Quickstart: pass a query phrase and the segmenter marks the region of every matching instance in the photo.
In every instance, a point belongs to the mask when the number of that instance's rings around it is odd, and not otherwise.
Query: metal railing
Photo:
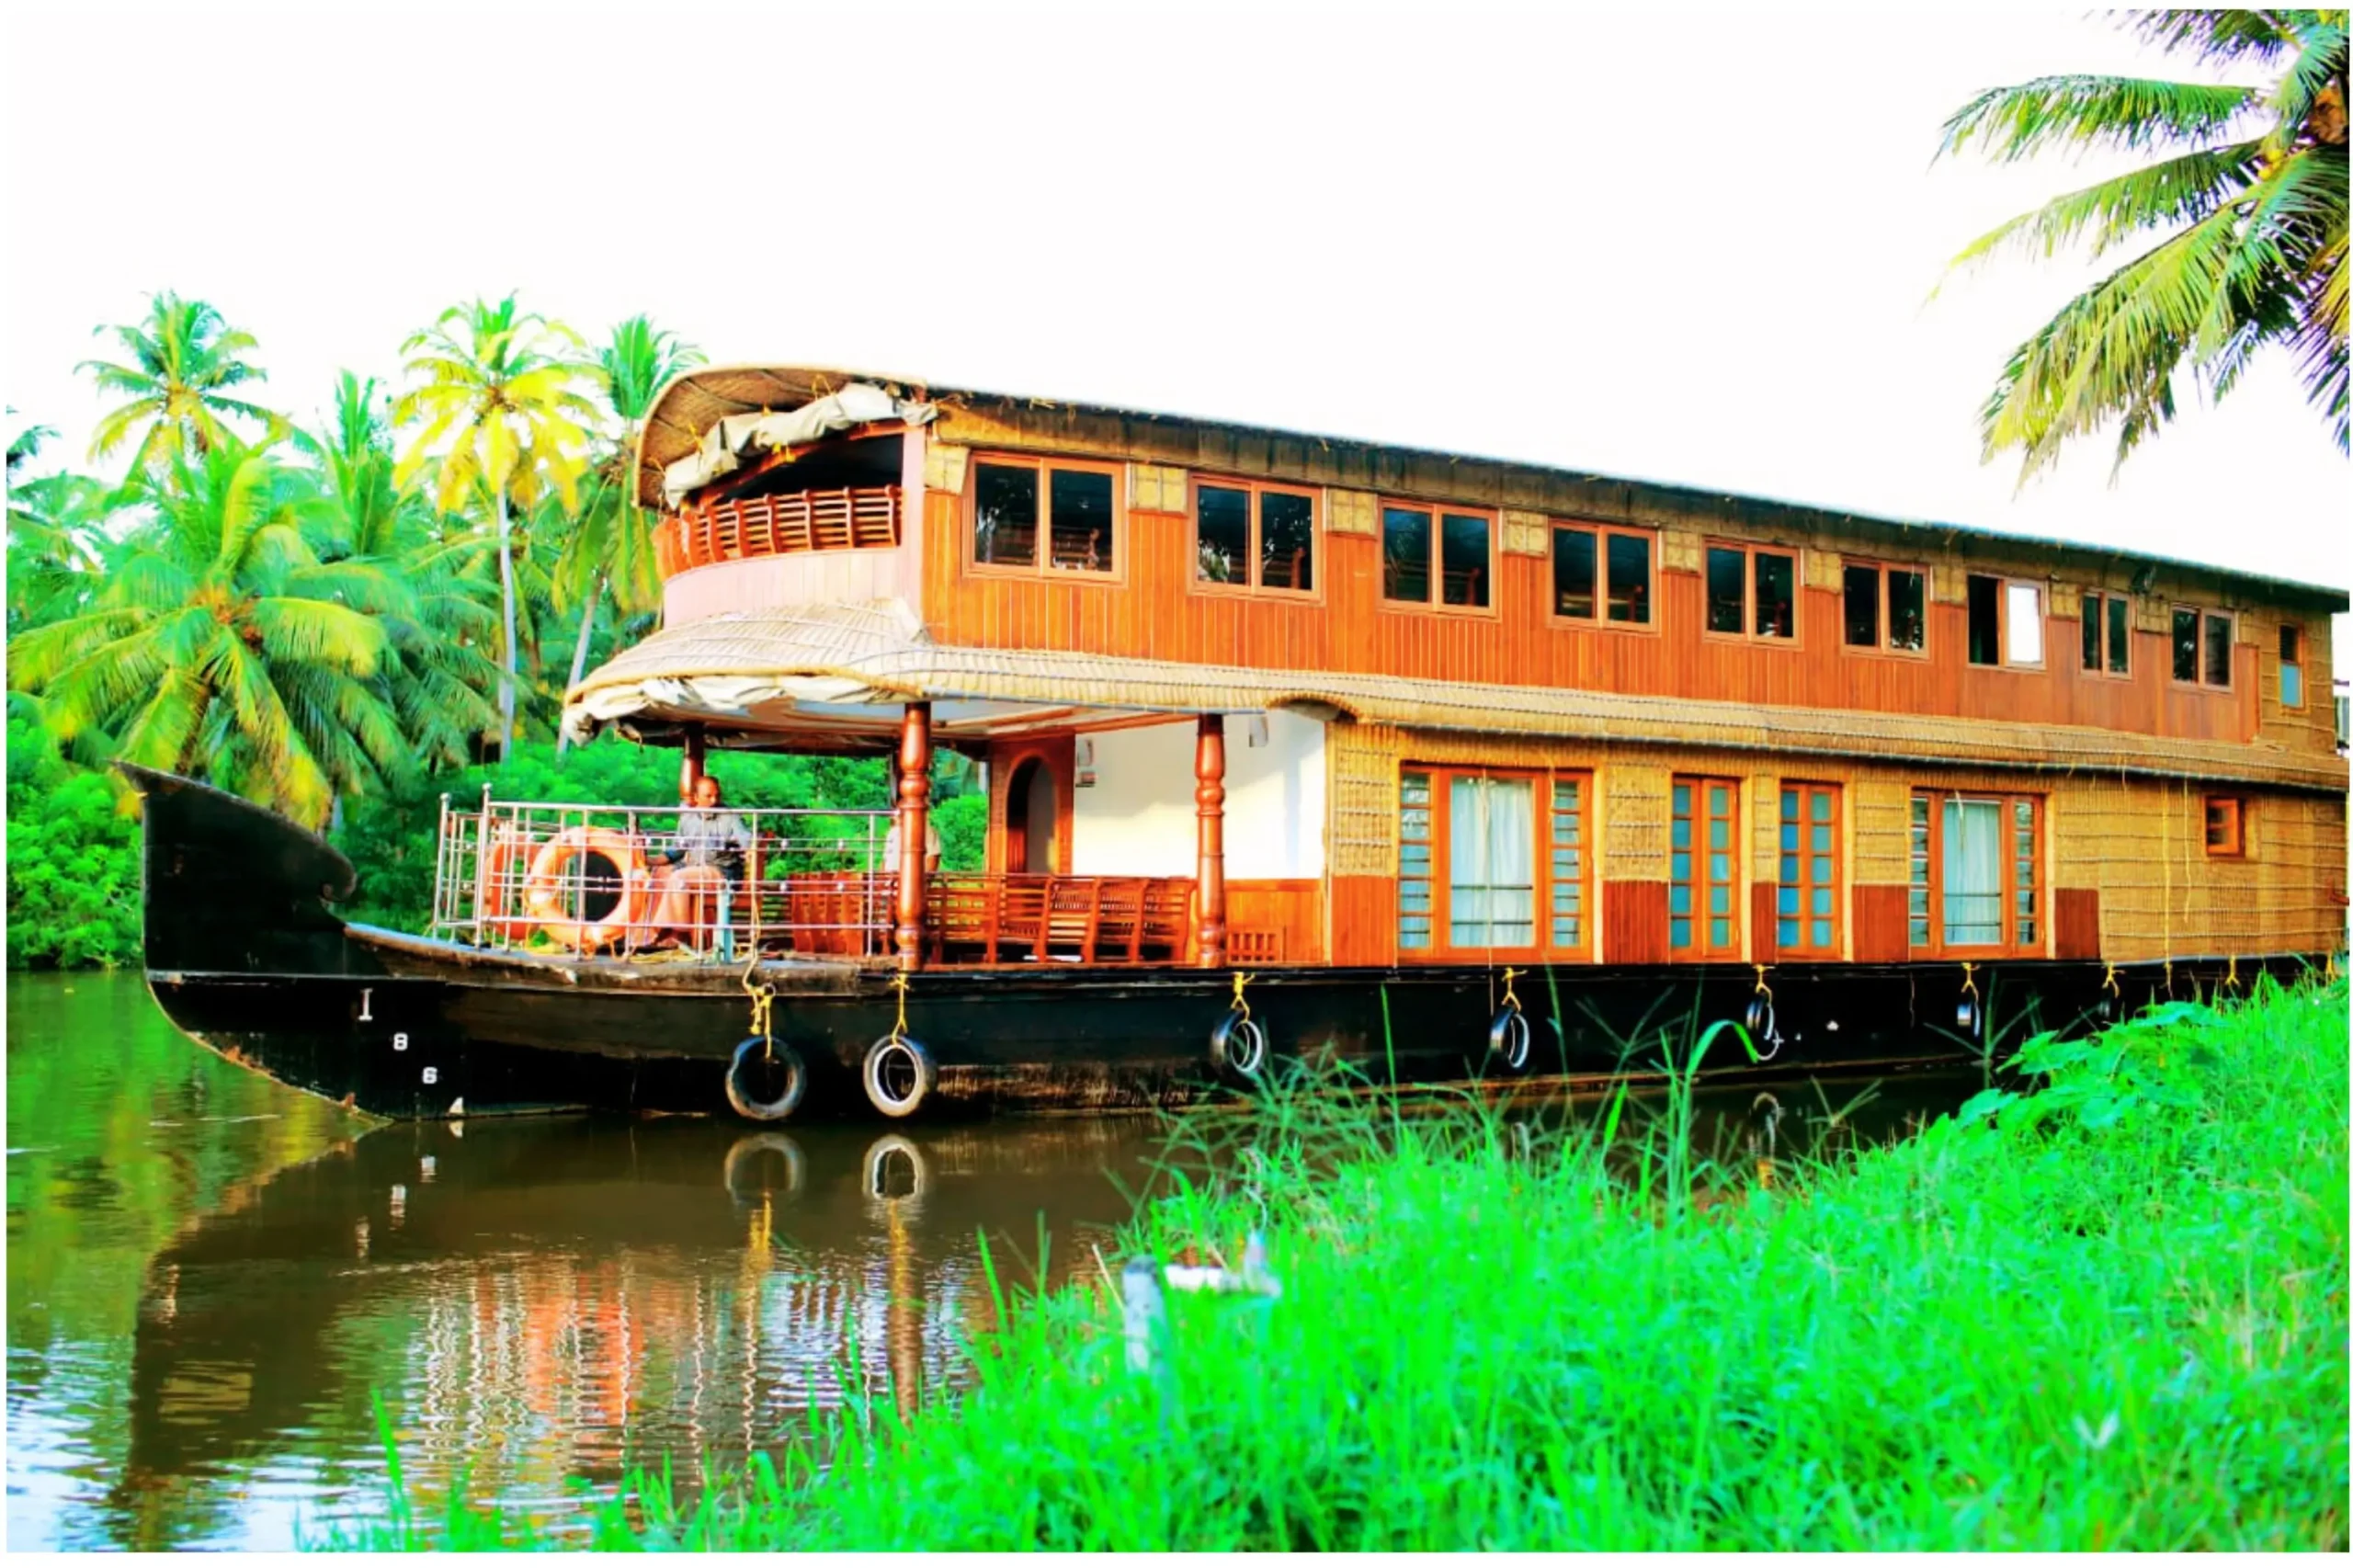
[[[891,811],[649,807],[494,801],[486,792],[477,808],[443,799],[436,858],[432,932],[487,948],[585,956],[601,953],[629,956],[676,949],[728,962],[754,949],[856,957],[890,954],[897,877],[886,856],[894,815]]]

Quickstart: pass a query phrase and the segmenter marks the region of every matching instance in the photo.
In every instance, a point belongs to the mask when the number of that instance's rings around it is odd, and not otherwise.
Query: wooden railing
[[[901,538],[902,489],[896,485],[805,492],[693,506],[665,517],[654,532],[658,563],[665,578],[690,568],[725,561],[825,551],[895,548]]]
[[[1182,961],[1192,933],[1193,881],[1185,879],[945,873],[933,876],[927,888],[926,949],[933,961],[948,964],[1001,964],[1033,960],[1110,964]]]

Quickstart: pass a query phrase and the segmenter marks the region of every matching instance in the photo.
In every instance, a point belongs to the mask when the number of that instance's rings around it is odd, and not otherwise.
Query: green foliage
[[[76,368],[92,373],[100,392],[126,398],[102,418],[95,431],[88,456],[94,460],[104,459],[134,436],[139,439],[131,465],[133,473],[165,471],[172,463],[199,457],[232,435],[222,416],[244,419],[274,433],[284,426],[278,415],[229,392],[265,379],[265,373],[242,357],[258,347],[252,335],[230,326],[213,305],[165,291],[151,298],[149,314],[141,324],[97,329],[112,335],[127,357],[124,361],[90,360]]]
[[[2347,247],[2347,14],[2341,11],[2141,13],[2129,21],[2147,40],[2200,61],[2269,66],[2279,74],[2266,87],[2086,75],[2048,77],[1981,93],[1945,124],[1942,153],[1976,146],[2001,163],[2056,151],[2120,150],[2165,154],[2146,166],[2052,199],[1979,237],[1954,262],[1960,267],[2018,245],[2047,255],[2083,241],[2096,258],[2131,242],[2164,237],[2075,299],[2014,351],[1980,415],[1986,457],[2013,449],[2022,457],[2021,481],[2052,461],[2067,441],[2116,423],[2118,463],[2176,414],[2176,377],[2185,366],[2214,399],[2229,393],[2258,352],[2284,348],[2297,359],[2310,403],[2324,414],[2341,449],[2348,448]]]
[[[141,950],[139,824],[123,812],[119,790],[101,774],[71,768],[59,756],[54,741],[36,723],[12,718],[7,726],[7,960],[9,969],[114,967],[137,963]]]
[[[1756,1178],[1746,1164],[1671,1174],[1669,1124],[1630,1163],[1587,1123],[1519,1145],[1482,1102],[1405,1119],[1372,1096],[1269,1094],[1253,1117],[1200,1118],[1125,1239],[1132,1252],[1234,1262],[1258,1229],[1282,1296],[1269,1305],[1172,1294],[1159,1372],[1131,1374],[1109,1280],[1010,1304],[991,1275],[1002,1331],[975,1346],[977,1389],[903,1418],[891,1393],[844,1377],[845,1408],[734,1483],[681,1498],[660,1473],[632,1475],[588,1527],[594,1545],[703,1550],[2345,1550],[2348,1424],[2347,994],[2340,981],[2212,1007],[2165,1009],[2080,1051],[2042,1041],[2045,1086],[1993,1116],[1939,1121],[1908,1142]],[[490,1509],[451,1504],[449,1523],[400,1522],[348,1545],[555,1545]]]

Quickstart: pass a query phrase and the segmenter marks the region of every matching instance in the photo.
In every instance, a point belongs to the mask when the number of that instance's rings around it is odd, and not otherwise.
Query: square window
[[[1444,514],[1441,524],[1442,602],[1448,605],[1470,608],[1485,608],[1490,602],[1490,523],[1483,515]]]
[[[1039,507],[1039,470],[983,462],[976,464],[974,560],[981,564],[1035,566]]]
[[[1311,496],[1291,492],[1262,489],[1258,492],[1259,547],[1258,587],[1311,593],[1314,586],[1314,503]]]
[[[1756,612],[1755,634],[1760,638],[1790,639],[1794,637],[1795,601],[1794,556],[1761,551],[1755,553]]]
[[[1196,565],[1198,581],[1221,584],[1246,584],[1250,552],[1250,495],[1246,490],[1202,483],[1196,492]]]
[[[1430,512],[1407,508],[1387,507],[1383,509],[1383,598],[1395,602],[1428,604],[1432,535]]]
[[[2230,617],[2209,612],[2204,617],[2205,646],[2204,684],[2223,687],[2231,686],[2233,622]]]
[[[1880,646],[1881,574],[1877,567],[1848,564],[1843,570],[1845,639],[1847,646],[1871,648]]]
[[[2297,626],[2282,624],[2279,630],[2279,703],[2285,708],[2301,708],[2303,704],[2303,686],[2301,661],[2301,631]]]
[[[1707,630],[1711,632],[1737,635],[1746,631],[1746,560],[1742,551],[1709,548],[1706,560]]]
[[[2033,584],[2011,583],[2005,585],[2005,662],[2017,665],[2040,665],[2043,660],[2043,645],[2040,588]]]
[[[1050,469],[1051,564],[1055,570],[1108,574],[1113,570],[1113,481],[1109,472],[1058,468]]]
[[[1607,535],[1608,620],[1619,623],[1646,625],[1651,621],[1651,544],[1648,538],[1632,534],[1613,532]]]
[[[1995,578],[1972,574],[1967,578],[1967,661],[1973,665],[1997,665],[2000,662],[2000,581]]]
[[[2204,800],[2204,842],[2207,856],[2216,858],[2239,858],[2245,856],[2245,801],[2234,797],[2210,796]]]
[[[1552,559],[1554,613],[1563,618],[1591,620],[1597,617],[1598,605],[1598,562],[1595,534],[1583,529],[1554,528],[1552,537]]]

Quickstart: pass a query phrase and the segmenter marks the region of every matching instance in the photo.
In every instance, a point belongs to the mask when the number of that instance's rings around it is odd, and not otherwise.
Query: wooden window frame
[[[2078,673],[2105,680],[2129,683],[2132,678],[2132,614],[2131,596],[2101,590],[2085,590],[2080,596],[2078,648],[2080,663],[2081,625],[2091,623],[2097,617],[2099,629],[2098,641],[2102,659],[2098,665],[2083,667]],[[2120,671],[2109,668],[2112,642],[2107,619],[2107,607],[2113,602],[2125,605],[2125,669]]]
[[[2045,796],[2026,793],[1944,789],[1914,789],[1907,802],[1907,842],[1910,832],[1910,802],[1925,799],[1928,803],[1926,877],[1927,899],[1928,945],[1911,945],[1907,915],[1907,944],[1913,958],[1949,958],[1972,960],[1993,958],[2034,958],[2046,956],[2052,931],[2052,900],[2050,895],[2048,803]],[[1994,802],[2000,807],[2005,834],[2000,897],[2003,939],[1993,945],[1960,945],[1946,941],[1943,875],[1943,806],[1955,797],[1965,801]],[[2032,860],[2036,874],[2035,938],[2027,944],[2018,941],[2017,857],[2014,835],[2016,804],[2024,801],[2031,805]]]
[[[1544,590],[1547,623],[1559,627],[1640,635],[1659,635],[1663,619],[1657,535],[1650,530],[1561,519],[1548,519]],[[1558,539],[1563,532],[1581,532],[1594,538],[1596,552],[1595,614],[1586,618],[1560,613],[1557,592],[1553,585]],[[1620,536],[1642,542],[1648,562],[1648,619],[1639,621],[1611,619],[1608,615],[1609,585],[1608,550],[1609,540]]]
[[[2284,710],[2302,711],[2309,702],[2309,684],[2304,677],[2309,662],[2302,656],[2309,644],[2309,636],[2302,622],[2283,620],[2278,624],[2279,638],[2275,661],[2281,671],[2293,666],[2298,672],[2298,699],[2292,703],[2286,700],[2284,673],[2279,675],[2275,684],[2275,696],[2279,706]],[[2297,656],[2293,659],[2288,658],[2284,641],[2290,636],[2294,637]]]
[[[1501,547],[1499,514],[1493,508],[1387,496],[1376,498],[1375,514],[1376,575],[1375,602],[1381,611],[1411,615],[1428,614],[1493,619],[1500,619],[1501,591],[1497,578]],[[1386,513],[1391,510],[1427,512],[1431,518],[1430,598],[1419,601],[1399,599],[1389,597],[1380,577],[1386,566]],[[1487,525],[1487,567],[1488,600],[1484,606],[1444,604],[1442,518],[1449,515],[1483,517]]]
[[[1430,945],[1421,948],[1396,947],[1399,963],[1458,963],[1506,959],[1566,962],[1592,962],[1597,948],[1597,801],[1592,770],[1581,768],[1521,768],[1406,761],[1400,766],[1398,796],[1393,809],[1402,816],[1404,778],[1408,773],[1427,776],[1430,782]],[[1518,780],[1531,783],[1536,819],[1530,825],[1534,856],[1534,946],[1456,948],[1450,941],[1450,784],[1460,777]],[[1582,945],[1558,948],[1551,943],[1553,917],[1553,784],[1561,780],[1577,780],[1583,786],[1580,903]]]
[[[1846,928],[1845,910],[1847,876],[1843,787],[1836,783],[1790,778],[1779,781],[1776,792],[1777,830],[1790,827],[1787,795],[1797,793],[1800,847],[1793,852],[1782,847],[1779,831],[1776,835],[1777,878],[1775,909],[1774,956],[1811,960],[1836,960],[1844,957]],[[1802,940],[1790,944],[1780,940],[1780,897],[1792,889],[1800,894],[1796,923],[1802,935],[1817,917],[1805,908],[1805,895],[1818,886],[1807,873],[1813,852],[1803,844],[1804,831],[1815,825],[1807,807],[1812,796],[1826,795],[1830,801],[1830,941],[1824,948]],[[1778,873],[1794,855],[1802,874],[1797,883],[1779,879]]]
[[[2235,689],[2235,652],[2241,612],[2181,603],[2170,604],[2167,620],[2167,653],[2166,671],[2169,684],[2177,689],[2211,692],[2228,692]],[[2195,663],[2196,679],[2183,680],[2173,668],[2173,618],[2186,612],[2199,617]],[[2229,622],[2230,631],[2225,645],[2230,652],[2226,665],[2230,678],[2219,684],[2207,679],[2208,622],[2216,619]]]
[[[1869,558],[1847,558],[1842,560],[1837,618],[1838,644],[1843,654],[1860,657],[1884,657],[1914,662],[1927,661],[1930,656],[1933,617],[1928,612],[1935,602],[1932,588],[1932,575],[1927,564]],[[1846,638],[1844,572],[1849,568],[1867,568],[1879,574],[1877,642],[1870,647],[1852,643]],[[1919,576],[1922,584],[1922,645],[1917,649],[1896,648],[1888,642],[1892,621],[1890,574],[1901,572]]]
[[[1802,645],[1805,628],[1803,567],[1803,551],[1798,547],[1734,540],[1703,539],[1700,558],[1700,631],[1704,641],[1792,650]],[[1758,604],[1756,584],[1756,557],[1762,552],[1788,558],[1790,564],[1790,634],[1787,637],[1765,635],[1755,631]],[[1738,633],[1712,630],[1709,624],[1709,554],[1721,551],[1744,556],[1744,631]]]
[[[1266,598],[1300,602],[1321,602],[1328,570],[1324,508],[1320,492],[1313,487],[1196,472],[1188,477],[1186,568],[1188,592],[1212,597]],[[1243,491],[1249,496],[1249,570],[1254,580],[1262,563],[1262,496],[1267,494],[1290,494],[1306,499],[1310,506],[1311,540],[1311,573],[1313,585],[1305,589],[1264,586],[1256,582],[1220,583],[1203,579],[1199,573],[1199,491],[1204,487]]]
[[[1670,962],[1740,962],[1745,952],[1749,847],[1743,838],[1743,779],[1725,776],[1674,774],[1670,778],[1669,808],[1667,930],[1662,933]],[[1699,856],[1709,853],[1701,825],[1713,821],[1702,809],[1705,789],[1712,784],[1725,787],[1729,807],[1727,901],[1730,938],[1728,946],[1717,947],[1703,940],[1706,923],[1712,917],[1706,908],[1706,893],[1716,884],[1697,875],[1692,881],[1692,944],[1680,949],[1673,944],[1672,890],[1677,885],[1672,872],[1674,810],[1672,790],[1680,785],[1692,788],[1695,811],[1691,850],[1696,873]]]
[[[973,451],[970,459],[962,505],[962,570],[967,575],[993,579],[1100,585],[1123,585],[1128,580],[1134,531],[1130,525],[1125,464],[1041,454]],[[1051,474],[1055,470],[1104,474],[1111,483],[1113,569],[1104,572],[1060,569],[1051,566]],[[1028,566],[980,562],[977,558],[977,521],[980,471],[983,466],[1032,469],[1039,474],[1038,558]]]
[[[2050,585],[2042,580],[2015,577],[1994,573],[1976,572],[1964,574],[1963,609],[1966,614],[1966,583],[1972,578],[1990,580],[1995,584],[1995,662],[1987,665],[1968,659],[1966,626],[1963,632],[1963,666],[1972,670],[2044,674],[2053,667],[2050,630]],[[2041,659],[2031,664],[2009,658],[2010,627],[2009,590],[2015,586],[2030,588],[2036,593],[2040,631]]]
[[[2247,824],[2249,803],[2245,797],[2228,794],[2207,794],[2201,798],[2201,835],[2207,858],[2237,861],[2250,860]],[[2215,813],[2218,807],[2223,808],[2227,831],[2222,843],[2218,844],[2214,834]]]

